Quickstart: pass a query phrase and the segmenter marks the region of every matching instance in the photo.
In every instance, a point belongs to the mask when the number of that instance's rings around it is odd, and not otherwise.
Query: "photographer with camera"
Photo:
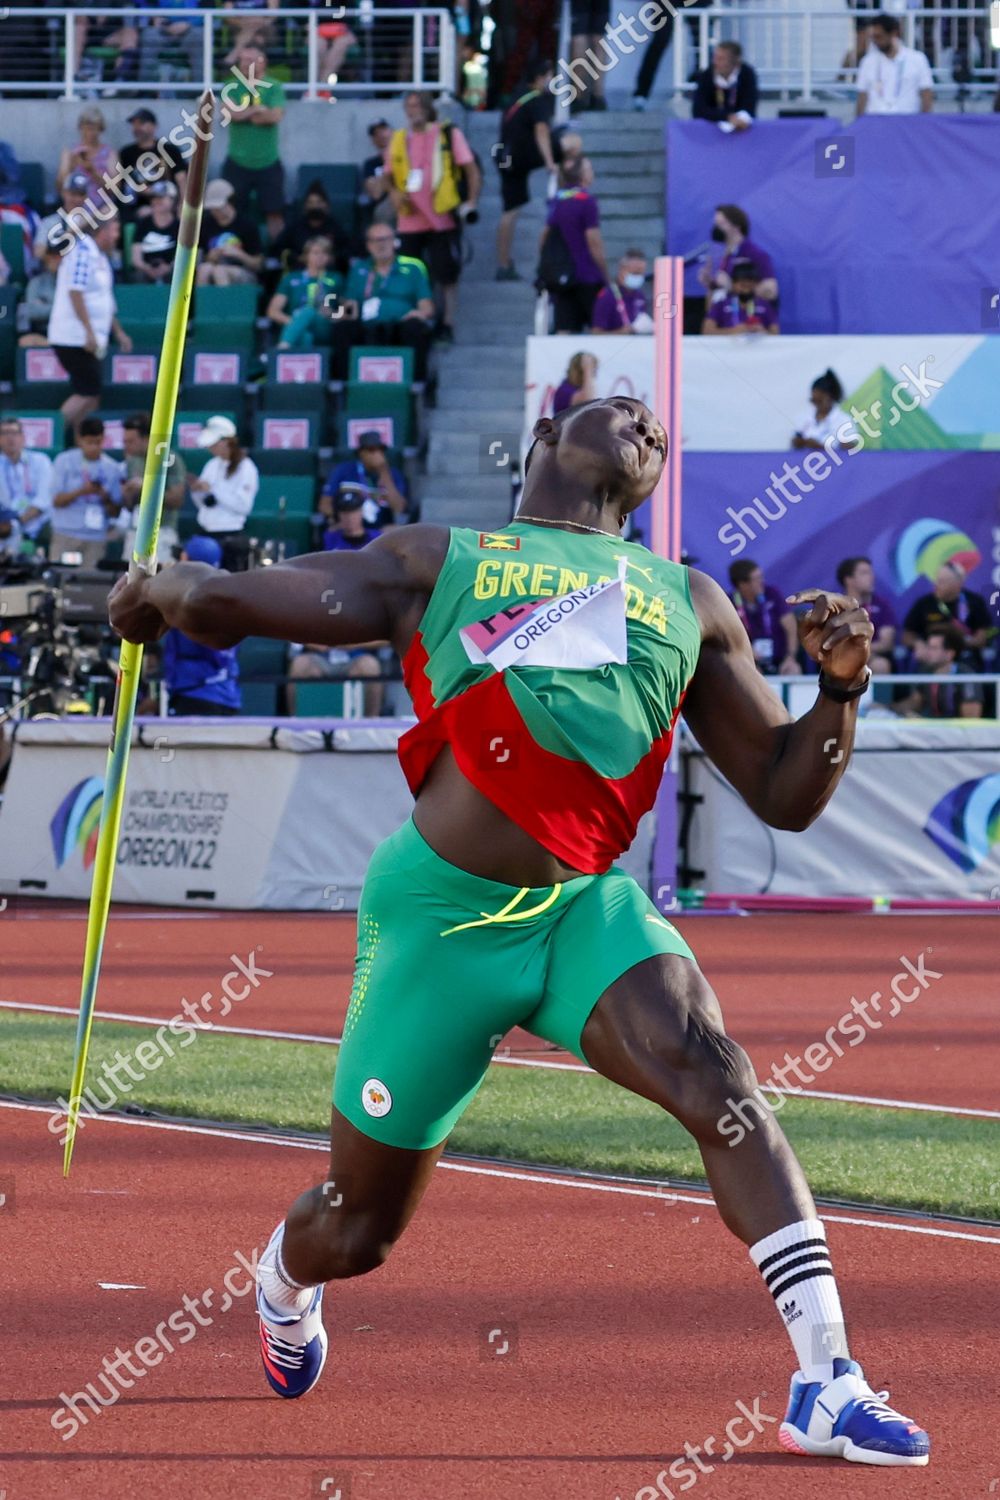
[[[77,426],[77,445],[58,455],[53,466],[53,511],[50,556],[57,563],[67,553],[85,568],[93,568],[105,556],[112,526],[122,509],[119,465],[103,451],[104,423],[98,416],[87,416]]]

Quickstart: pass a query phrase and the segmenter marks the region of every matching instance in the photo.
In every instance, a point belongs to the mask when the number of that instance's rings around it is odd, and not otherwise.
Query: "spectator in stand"
[[[136,539],[137,507],[140,500],[150,438],[151,418],[147,412],[136,412],[126,417],[123,426],[124,457],[121,467],[121,496],[123,507],[132,512],[124,546],[125,559],[131,559]],[[176,518],[184,502],[188,479],[186,465],[178,452],[171,450],[163,499],[163,515],[158,535],[156,557],[161,566],[171,561],[178,542]]]
[[[737,261],[732,267],[731,290],[728,294],[722,290],[707,294],[705,315],[701,332],[706,335],[740,335],[754,333],[777,335],[780,331],[775,306],[758,295],[758,277],[752,260]]]
[[[81,420],[77,429],[77,445],[59,454],[55,460],[52,479],[52,534],[50,544],[50,558],[57,563],[66,553],[79,554],[83,568],[94,568],[106,552],[112,526],[122,509],[119,465],[103,450],[104,422],[97,416],[88,416]]]
[[[211,455],[199,477],[190,481],[189,487],[195,499],[199,532],[212,537],[222,545],[224,566],[228,571],[241,571],[247,568],[249,549],[245,528],[259,488],[259,473],[256,466],[240,445],[235,424],[225,416],[213,415],[198,436],[197,447],[210,450]]]
[[[786,676],[801,674],[801,667],[798,660],[798,637],[795,617],[779,590],[765,582],[763,571],[757,563],[745,558],[731,563],[729,571],[733,603],[749,637],[757,666],[762,673]]]
[[[20,552],[21,534],[15,513],[0,502],[0,555],[5,561],[16,556]],[[0,662],[4,657],[0,656]]]
[[[183,54],[191,80],[202,77],[203,57],[203,20],[190,16],[171,18],[167,11],[194,9],[189,0],[155,0],[156,14],[146,18],[139,34],[140,56],[140,79],[159,78],[162,83],[177,75],[162,72],[164,65],[163,54]],[[178,184],[179,193],[183,194],[183,184]]]
[[[329,345],[331,341],[331,316],[338,308],[330,299],[339,299],[343,284],[339,275],[331,269],[332,243],[324,236],[317,236],[306,242],[300,270],[286,273],[281,279],[268,305],[267,315],[279,332],[278,349],[312,348],[318,345]]]
[[[549,87],[554,71],[551,61],[539,61],[531,76],[528,87],[502,115],[499,144],[493,150],[499,172],[503,211],[497,229],[496,249],[497,263],[496,280],[503,281],[520,279],[513,262],[513,242],[518,214],[530,200],[529,179],[531,173],[544,167],[550,174],[556,170],[557,150],[551,128],[555,99]]]
[[[648,39],[643,43],[642,58],[632,102],[633,111],[644,111],[648,106],[648,101],[662,56],[668,48],[672,39],[677,6],[669,0],[653,0],[660,15],[652,14],[645,24],[649,29]],[[698,23],[694,17],[689,17],[688,24],[692,48],[698,49]],[[708,6],[712,0],[686,0],[685,9],[691,10]],[[655,21],[657,30],[651,29]]]
[[[736,261],[752,261],[758,277],[757,293],[764,300],[777,303],[779,292],[772,259],[768,253],[749,239],[750,221],[744,211],[735,204],[723,204],[716,207],[711,234],[711,240],[725,245],[725,252],[716,271],[709,259],[699,267],[698,279],[707,289],[729,291],[731,287],[731,270]]]
[[[42,219],[35,233],[34,248],[36,256],[42,259],[41,245],[54,242],[57,252],[63,249],[67,231],[67,220],[76,227],[79,216],[74,217],[74,212],[84,208],[90,181],[84,172],[71,172],[64,181],[60,192],[61,210]]]
[[[71,393],[60,409],[68,432],[72,433],[78,422],[97,408],[102,388],[102,362],[112,335],[123,353],[130,352],[133,343],[118,321],[109,253],[118,244],[120,225],[115,215],[89,232],[81,232],[72,248],[61,258],[56,277],[56,287],[47,338],[69,377]]]
[[[332,469],[320,495],[319,510],[325,516],[332,519],[337,496],[350,484],[363,493],[362,518],[366,525],[383,529],[396,523],[409,521],[410,487],[401,471],[390,465],[384,442],[377,430],[361,432],[354,458],[346,460]]]
[[[553,393],[553,415],[557,415],[569,407],[584,404],[599,397],[596,387],[596,375],[598,368],[598,360],[592,353],[581,351],[573,355],[569,362],[566,377]]]
[[[48,327],[55,298],[57,272],[61,258],[58,251],[41,238],[36,245],[36,253],[42,261],[42,268],[28,280],[24,296],[17,309],[18,327],[20,334],[18,342],[23,347],[39,347],[48,345]]]
[[[230,33],[230,49],[223,60],[227,65],[240,62],[240,52],[250,46],[268,46],[274,37],[275,17],[261,12],[279,12],[281,0],[223,0],[222,8],[227,14],[226,18]]]
[[[632,334],[647,334],[652,332],[653,326],[644,290],[647,274],[647,265],[644,253],[638,249],[627,249],[619,262],[614,282],[600,290],[594,304],[591,332],[595,334],[619,333]]]
[[[725,133],[744,131],[750,127],[757,112],[758,100],[758,82],[755,70],[744,62],[741,45],[734,41],[719,41],[714,48],[711,66],[695,74],[695,91],[692,101],[692,117],[716,123]]]
[[[962,681],[963,661],[965,653],[966,636],[959,626],[952,622],[930,628],[921,650],[921,670],[950,680],[946,682],[911,685],[904,696],[893,704],[893,710],[906,716],[919,716],[927,718],[982,718],[984,711],[983,683]]]
[[[367,679],[363,691],[363,709],[366,717],[378,717],[381,713],[384,694],[378,655],[381,643],[374,642],[343,649],[313,643],[290,647],[289,676],[293,681],[343,679]],[[364,519],[365,498],[362,486],[348,483],[336,494],[330,515],[331,523],[323,537],[324,550],[352,551],[359,550],[381,535],[381,530]],[[295,713],[295,688],[287,688],[290,713]]]
[[[559,175],[560,189],[549,202],[546,227],[542,231],[540,251],[553,229],[561,236],[570,254],[573,268],[572,279],[552,292],[555,333],[581,333],[589,326],[598,290],[610,280],[600,228],[600,215],[597,200],[582,184],[582,162],[576,159],[563,162]]]
[[[415,378],[421,381],[426,379],[434,306],[427,270],[422,261],[409,256],[395,254],[395,233],[387,226],[375,222],[366,233],[367,260],[354,263],[347,278],[342,306],[343,316],[334,322],[332,330],[333,339],[332,378],[347,379],[349,348],[361,344],[399,344],[415,349]]]
[[[171,181],[163,180],[150,187],[150,212],[139,220],[132,248],[131,259],[133,274],[138,281],[156,284],[168,284],[171,278],[177,248],[180,224],[177,209],[177,189]]]
[[[14,513],[22,536],[44,550],[48,542],[52,512],[53,478],[53,464],[46,454],[25,447],[24,432],[20,421],[14,414],[0,418],[0,507]]]
[[[396,228],[396,212],[390,191],[391,177],[385,166],[385,159],[393,134],[393,128],[383,117],[368,125],[368,134],[375,153],[364,160],[361,169],[363,185],[363,195],[361,201],[365,230],[373,222],[385,223]]]
[[[308,241],[318,236],[325,237],[331,244],[331,257],[335,256],[338,240],[348,238],[333,216],[329,199],[321,181],[317,178],[307,187],[299,213],[291,220],[270,247],[270,253],[280,260],[286,270],[297,270],[302,264],[302,257]]]
[[[980,672],[983,668],[981,652],[993,633],[987,601],[981,594],[965,587],[966,570],[959,562],[950,561],[941,565],[936,574],[934,591],[918,598],[907,613],[903,625],[903,642],[912,649],[919,664],[924,661],[923,647],[932,628],[953,623],[963,634],[966,643],[961,658],[969,670]]]
[[[396,212],[401,254],[422,260],[427,267],[439,306],[438,338],[451,343],[462,259],[460,224],[475,213],[482,184],[477,162],[460,129],[449,123],[439,124],[432,94],[414,91],[405,95],[404,108],[409,127],[394,132],[385,156],[385,167],[390,176],[390,192]]]
[[[832,369],[828,369],[813,382],[810,393],[811,410],[805,411],[792,438],[791,446],[795,449],[825,450],[829,447],[839,448],[850,442],[858,440],[858,435],[851,419],[840,406],[844,393],[841,383]]]
[[[240,203],[246,204],[251,195],[255,197],[258,210],[265,216],[269,241],[276,240],[284,225],[284,174],[279,152],[279,125],[284,115],[285,93],[282,83],[267,75],[267,55],[260,46],[240,46],[237,59],[239,70],[252,86],[228,84],[226,102],[231,118],[227,131],[228,153],[222,168],[222,176],[232,184]]]
[[[119,162],[116,150],[101,139],[106,127],[104,115],[97,106],[88,105],[81,111],[77,122],[81,138],[75,146],[67,146],[62,151],[56,173],[56,188],[61,191],[66,180],[72,175],[83,175],[88,182],[84,201],[103,207],[108,180],[118,174]]]
[[[239,713],[241,705],[237,648],[216,649],[202,645],[175,628],[170,628],[160,641],[162,677],[168,693],[168,716],[232,716]],[[215,538],[197,535],[189,538],[180,554],[180,560],[205,563],[214,568],[221,567],[222,548]]]
[[[235,208],[233,184],[223,179],[217,179],[207,184],[204,201],[204,211],[199,240],[200,258],[196,274],[196,284],[223,286],[255,283],[264,262],[259,231],[253,218]]]
[[[871,28],[871,46],[860,61],[857,77],[857,114],[901,115],[932,111],[934,92],[933,76],[926,54],[903,45],[900,34],[900,22],[895,15],[881,14],[874,19]]]
[[[320,90],[320,97],[333,98],[331,90],[336,88],[345,59],[352,48],[357,45],[357,38],[343,19],[343,8],[341,8],[341,19],[321,21],[317,24],[317,32],[323,47],[317,61],[317,74],[319,82],[327,84],[327,90]]]
[[[610,19],[610,0],[572,0],[570,25],[571,33],[571,57],[573,61],[585,58],[589,52],[599,59],[605,58],[603,38]],[[589,110],[604,111],[607,107],[604,91],[604,72],[597,68],[597,78],[592,76],[586,85],[577,87],[576,97],[571,103],[571,114]]]
[[[875,575],[870,558],[863,556],[845,558],[838,566],[836,574],[839,589],[865,608],[874,627],[874,636],[871,644],[869,664],[873,672],[882,675],[893,671],[897,626],[896,616],[892,605],[874,591]]]
[[[173,183],[178,201],[182,199],[186,183],[187,169],[183,153],[167,138],[160,140],[157,117],[149,108],[141,107],[128,116],[128,122],[132,128],[133,140],[120,150],[119,161],[123,172],[128,171],[125,182],[130,201],[122,207],[122,218],[130,219],[152,209],[152,188],[164,182]]]
[[[74,18],[74,76],[77,82],[87,84],[136,81],[139,52],[139,34],[133,20],[123,23],[121,17],[110,12],[95,16],[80,15]],[[87,58],[84,51],[89,47],[116,51],[110,74],[105,73],[103,59]],[[111,87],[105,91],[113,94],[116,90]]]

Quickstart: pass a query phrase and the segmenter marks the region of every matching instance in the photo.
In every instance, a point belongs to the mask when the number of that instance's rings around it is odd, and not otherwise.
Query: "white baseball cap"
[[[233,421],[227,417],[220,415],[214,415],[208,419],[206,424],[199,433],[196,446],[200,448],[209,448],[223,439],[237,437],[237,428]]]

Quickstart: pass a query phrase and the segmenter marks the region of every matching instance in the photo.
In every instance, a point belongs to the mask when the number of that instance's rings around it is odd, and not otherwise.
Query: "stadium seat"
[[[307,477],[314,482],[321,467],[318,448],[300,449],[287,449],[275,448],[271,449],[255,448],[250,455],[257,466],[261,477],[275,477],[286,479],[293,477]]]
[[[116,283],[115,290],[118,317],[125,330],[135,342],[154,343],[162,336],[169,298],[169,287],[148,284]]]
[[[16,330],[16,311],[19,298],[17,288],[12,286],[2,286],[0,290],[0,382],[13,384],[16,374],[17,335]]]
[[[258,516],[253,512],[246,526],[247,535],[261,542],[273,541],[284,544],[284,555],[288,557],[297,556],[313,550],[313,527],[309,518],[298,517]]]
[[[415,426],[412,416],[412,399],[408,386],[375,382],[347,382],[345,409],[340,434],[349,447],[357,442],[357,434],[366,425],[382,430],[388,445],[409,450],[415,446]]]
[[[296,180],[296,202],[303,199],[310,184],[318,178],[332,203],[334,199],[347,200],[354,204],[360,191],[359,170],[355,163],[303,163],[298,168]]]
[[[0,251],[10,268],[10,281],[23,287],[27,281],[24,252],[24,235],[21,225],[16,223],[0,223]]]
[[[178,412],[175,419],[175,430],[177,434],[177,446],[181,452],[198,451],[196,439],[206,420],[206,411],[186,410]],[[213,413],[225,416],[236,423],[236,416],[231,410],[225,409]]]
[[[53,351],[47,347],[18,348],[16,352],[16,381],[15,404],[27,408],[60,407],[69,394],[68,378]]]
[[[260,288],[257,284],[222,287],[210,286],[198,287],[195,296],[195,328],[203,324],[234,324],[241,326],[254,323],[260,298]]]
[[[315,681],[304,680],[295,682],[295,717],[345,717],[345,691],[347,684],[342,681]]]
[[[279,517],[281,497],[285,499],[285,514],[287,518],[308,519],[316,510],[317,485],[314,477],[300,475],[294,476],[262,475],[252,514],[254,521],[259,517]]]
[[[46,198],[44,184],[44,170],[41,163],[33,161],[22,161],[19,163],[21,180],[24,187],[28,203],[41,215],[46,204]]]
[[[157,347],[136,347],[127,355],[116,349],[109,350],[103,363],[102,409],[106,406],[126,409],[130,411],[151,411],[155,390],[155,383],[160,351]]]
[[[328,434],[328,413],[332,399],[329,389],[329,355],[327,350],[310,351],[274,351],[269,355],[268,378],[259,388],[260,409],[265,412],[308,413],[316,419],[318,439],[322,442]]]
[[[62,451],[65,445],[64,419],[57,407],[49,410],[35,409],[19,409],[16,414],[24,430],[26,447],[49,451],[50,457]]]
[[[238,648],[238,658],[242,704],[241,713],[250,716],[272,716],[276,713],[280,683],[252,682],[254,676],[273,677],[283,675],[286,669],[286,648],[284,643],[266,638],[250,636],[243,640]]]
[[[415,355],[411,348],[387,347],[357,347],[350,350],[349,379],[350,383],[389,384],[401,384],[407,388],[413,385]]]
[[[279,450],[283,453],[299,451],[315,448],[319,442],[319,420],[306,411],[264,411],[257,414],[255,429],[255,446],[265,450]]]
[[[232,411],[238,426],[242,429],[246,420],[248,397],[245,383],[248,358],[247,351],[224,347],[211,349],[188,349],[184,363],[182,386],[186,406],[193,411],[213,412],[222,405]]]

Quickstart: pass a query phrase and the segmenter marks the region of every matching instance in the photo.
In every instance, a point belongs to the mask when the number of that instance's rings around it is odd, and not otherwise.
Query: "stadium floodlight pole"
[[[171,446],[202,215],[214,105],[212,89],[206,88],[199,101],[198,113],[200,125],[187,176],[153,406],[151,438],[145,461],[135,543],[128,573],[131,579],[155,573],[157,544],[168,471],[172,462]],[[80,1110],[99,974],[107,924],[135,707],[143,652],[142,646],[123,641],[121,646],[104,789],[89,908],[74,1061],[64,1148],[63,1176],[69,1173]]]

